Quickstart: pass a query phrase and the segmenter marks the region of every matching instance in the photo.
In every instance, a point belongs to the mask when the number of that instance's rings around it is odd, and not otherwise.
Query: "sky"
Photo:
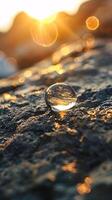
[[[8,29],[11,25],[16,14],[21,11],[24,11],[31,16],[38,19],[43,19],[59,11],[61,11],[76,12],[79,6],[84,0],[0,0],[1,5],[0,8],[0,30],[4,31]]]

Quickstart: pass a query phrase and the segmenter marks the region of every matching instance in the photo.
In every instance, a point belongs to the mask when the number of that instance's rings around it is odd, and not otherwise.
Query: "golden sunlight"
[[[79,0],[77,1],[78,0],[73,1],[75,0],[55,0],[57,1],[43,0],[39,1],[39,3],[36,3],[36,6],[35,4],[35,0],[27,0],[27,2],[24,0],[23,3],[25,3],[21,6],[23,6],[23,10],[25,10],[30,15],[35,18],[42,20],[48,17],[49,16],[51,16],[55,14],[60,11],[65,10],[71,11],[73,8],[74,5],[74,8],[79,6]]]
[[[38,1],[32,0],[14,0],[8,1],[10,0],[6,0],[2,1],[2,6],[0,9],[0,29],[6,30],[5,29],[9,28],[12,23],[12,21],[17,13],[23,11],[30,15],[32,17],[37,19],[42,20],[56,14],[56,13],[60,11],[64,11],[73,12],[77,10],[79,6],[84,0],[55,0],[57,1],[49,0],[36,0]],[[7,8],[9,9],[6,9]]]
[[[56,25],[53,23],[47,23],[41,22],[43,23],[39,23],[38,27],[37,25],[37,30],[33,29],[35,30],[32,30],[32,37],[34,41],[35,42],[39,45],[44,47],[48,47],[52,45],[56,42],[58,35],[58,31]]]

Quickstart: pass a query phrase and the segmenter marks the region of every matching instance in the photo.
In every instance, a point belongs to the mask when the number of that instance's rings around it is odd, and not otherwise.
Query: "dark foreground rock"
[[[46,60],[30,69],[28,69],[17,76],[0,82],[0,171],[0,200],[88,200],[111,200],[112,192],[112,104],[112,41],[97,41],[92,48],[88,51],[84,48],[78,52],[76,43],[68,47],[68,54],[65,54],[66,48],[54,54],[52,59]],[[78,106],[67,113],[56,114],[51,112],[45,103],[44,94],[47,87],[56,82],[65,82],[73,86],[77,93],[78,99],[77,98]]]

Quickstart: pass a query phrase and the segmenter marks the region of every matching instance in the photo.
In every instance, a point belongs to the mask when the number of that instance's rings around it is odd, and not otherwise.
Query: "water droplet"
[[[72,108],[76,105],[76,101],[77,97],[75,92],[73,88],[70,86],[66,84],[62,83],[57,83],[52,85],[47,89],[47,90],[45,94],[45,97],[46,103],[53,111],[57,111],[57,112],[70,110]]]

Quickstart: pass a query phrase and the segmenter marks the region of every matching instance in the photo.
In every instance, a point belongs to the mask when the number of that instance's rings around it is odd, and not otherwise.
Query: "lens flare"
[[[36,30],[35,27],[33,31],[32,29],[32,35],[34,42],[35,42],[39,45],[44,47],[48,47],[54,44],[56,41],[58,37],[58,31],[55,23],[50,23],[43,21],[41,21],[37,26]]]
[[[94,31],[99,28],[100,23],[99,19],[95,16],[91,16],[87,18],[86,21],[86,25],[87,29],[92,30],[90,31]]]

